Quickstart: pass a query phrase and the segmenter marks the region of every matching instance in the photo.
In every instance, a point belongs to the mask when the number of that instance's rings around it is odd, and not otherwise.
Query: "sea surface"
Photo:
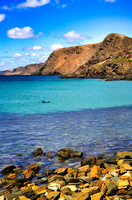
[[[31,152],[38,147],[41,147],[45,153],[50,151],[57,152],[60,148],[69,147],[75,150],[79,150],[84,152],[84,156],[93,155],[113,155],[118,151],[128,151],[132,150],[132,81],[108,81],[97,79],[62,79],[57,76],[0,76],[0,169],[7,165],[13,163],[17,165],[20,164],[26,160],[28,163],[32,162],[34,158],[31,157]],[[42,162],[49,164],[53,163],[53,159],[47,159],[43,157]],[[43,99],[45,102],[50,101],[50,103],[42,103]],[[18,154],[23,154],[20,158]]]

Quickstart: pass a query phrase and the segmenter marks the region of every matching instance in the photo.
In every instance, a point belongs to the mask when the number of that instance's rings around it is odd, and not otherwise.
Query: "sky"
[[[53,51],[60,48],[78,45],[89,44],[100,42],[110,33],[117,33],[132,37],[132,0],[0,0],[0,71],[2,71],[34,63],[44,62]]]

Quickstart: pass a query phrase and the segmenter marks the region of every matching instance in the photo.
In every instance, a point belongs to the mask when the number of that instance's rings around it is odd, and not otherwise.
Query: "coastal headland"
[[[126,199],[131,200],[132,198],[132,152],[117,152],[115,156],[111,157],[107,155],[100,157],[91,156],[87,157],[83,156],[83,152],[79,151],[74,151],[69,148],[65,148],[61,149],[56,153],[50,152],[45,154],[41,148],[33,150],[31,157],[36,157],[37,162],[31,164],[25,167],[25,169],[23,165],[17,166],[12,164],[4,168],[1,172],[2,175],[0,179],[0,199],[3,200],[7,199],[10,200],[76,200],[113,200],[111,199],[120,200]],[[56,168],[51,170],[46,170],[42,164],[39,160],[44,156],[50,159],[57,157],[60,162],[60,166],[63,162],[63,167]],[[79,165],[76,167],[72,167],[74,162],[78,161]],[[20,153],[18,156],[22,156]]]
[[[107,80],[132,80],[132,38],[120,34],[114,33],[110,33],[112,34],[107,35],[103,42],[92,44],[85,45],[75,46],[64,48],[59,49],[52,52],[49,57],[45,63],[41,63],[29,65],[23,67],[5,71],[0,73],[2,75],[53,75],[58,74],[62,75],[62,78],[103,78]]]

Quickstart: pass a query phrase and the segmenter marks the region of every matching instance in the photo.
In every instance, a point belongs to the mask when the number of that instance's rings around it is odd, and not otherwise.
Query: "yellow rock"
[[[77,191],[77,187],[74,185],[67,185],[69,186],[65,186],[60,190],[63,190],[65,188],[69,188],[72,192],[76,192]]]
[[[126,173],[121,176],[120,175],[120,179],[128,179],[132,177],[132,172],[128,171],[126,172],[128,173]]]
[[[88,188],[90,184],[88,183],[86,183],[82,185],[79,187],[83,189],[84,188]]]
[[[61,168],[57,168],[54,172],[54,173],[61,174],[65,174],[67,172],[67,168],[65,167]]]
[[[117,164],[117,165],[121,166],[124,162],[124,160],[122,159],[118,161]]]
[[[125,163],[121,165],[120,168],[125,168],[123,169],[131,171],[132,169],[132,168],[129,164]]]
[[[91,200],[100,200],[102,197],[103,196],[102,193],[97,193],[93,195],[91,195]]]
[[[67,173],[73,173],[77,171],[77,170],[72,168],[68,168],[67,171]]]
[[[0,196],[0,200],[4,200],[4,195],[2,196]]]
[[[42,194],[46,193],[47,189],[46,191],[46,185],[43,185],[39,187],[34,190],[33,190],[35,194],[38,194],[36,195],[41,194]]]
[[[118,183],[118,189],[124,189],[128,187],[129,186],[129,182],[130,181],[126,180],[119,179],[117,183]]]
[[[24,197],[26,196],[19,196],[19,199],[22,200],[29,200],[31,199]]]
[[[91,177],[94,178],[99,178],[101,171],[100,167],[95,165],[91,168]]]

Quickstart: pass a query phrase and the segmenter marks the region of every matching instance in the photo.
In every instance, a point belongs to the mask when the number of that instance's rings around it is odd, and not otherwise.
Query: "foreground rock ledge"
[[[52,171],[52,173],[47,175],[41,174],[41,178],[39,175],[39,167],[36,163],[29,166],[23,170],[15,166],[11,165],[2,170],[4,176],[0,180],[0,200],[49,200],[113,200],[111,199],[120,200],[126,199],[128,200],[132,200],[132,152],[118,152],[112,162],[105,158],[88,157],[83,159],[83,162],[80,162],[80,167],[75,169],[70,167],[58,168]],[[68,155],[67,159],[68,159],[72,150],[65,148],[64,151],[64,155]],[[40,184],[35,184],[34,180],[39,178]],[[17,178],[18,171],[22,178]],[[34,177],[36,179],[31,179]],[[69,152],[69,154],[65,152]]]

